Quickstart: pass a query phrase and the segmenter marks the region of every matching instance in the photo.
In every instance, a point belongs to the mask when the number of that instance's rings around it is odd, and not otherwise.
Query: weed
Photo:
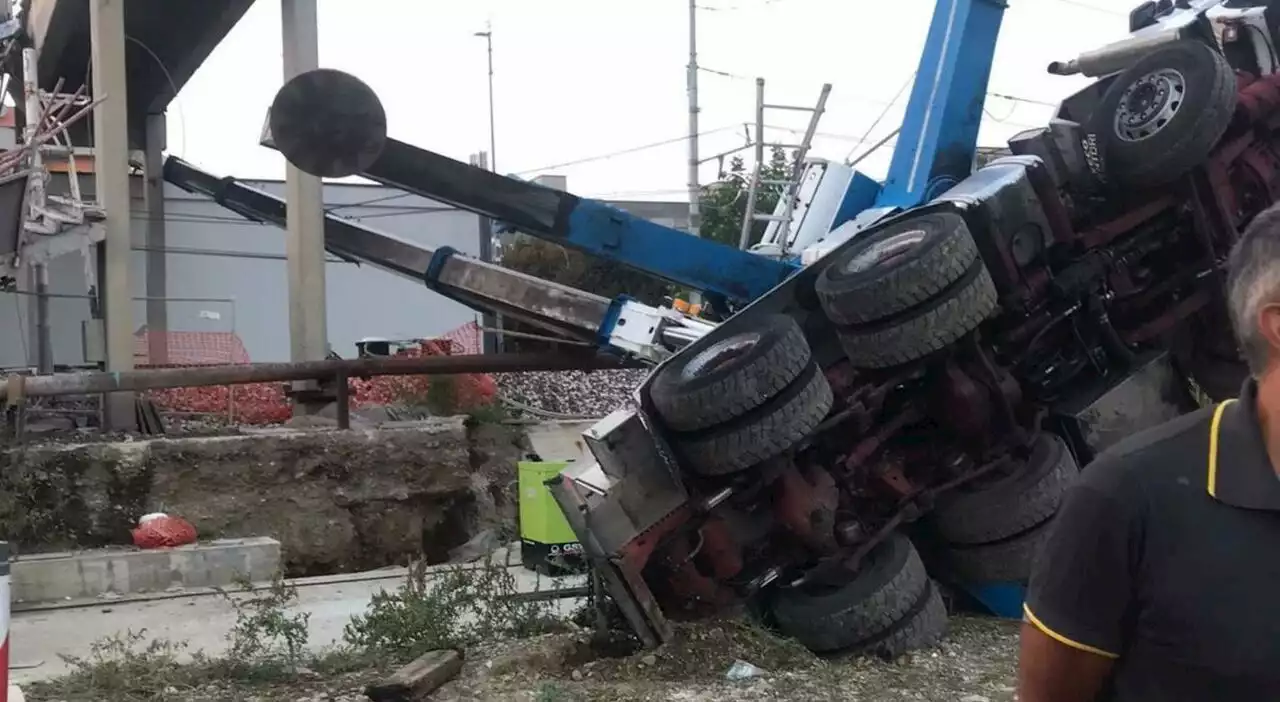
[[[412,568],[406,583],[393,593],[376,593],[366,612],[353,618],[344,631],[345,642],[360,651],[381,651],[402,658],[412,658],[432,649],[461,648],[471,644],[505,637],[523,638],[547,632],[560,626],[549,603],[518,600],[515,577],[504,566],[487,560],[477,564],[450,568],[429,575],[423,563]]]
[[[535,702],[562,702],[569,698],[563,686],[558,683],[548,681],[540,684],[534,694],[534,698]]]
[[[292,670],[299,666],[305,653],[308,640],[309,613],[290,613],[290,607],[297,601],[297,590],[278,574],[269,588],[257,591],[250,582],[240,582],[240,594],[234,595],[225,591],[219,592],[236,612],[236,622],[227,636],[229,646],[228,661],[248,668],[266,666],[279,666]]]
[[[481,405],[471,409],[467,414],[470,421],[476,424],[484,424],[489,425],[500,424],[510,419],[510,414],[504,406],[499,402],[492,402],[492,403]]]
[[[170,688],[188,686],[200,678],[200,671],[182,662],[181,657],[187,648],[186,644],[163,640],[153,640],[144,645],[146,629],[111,636],[92,643],[88,657],[61,656],[71,670],[67,675],[54,680],[31,683],[32,698],[97,699],[107,695],[125,699],[154,699]]]

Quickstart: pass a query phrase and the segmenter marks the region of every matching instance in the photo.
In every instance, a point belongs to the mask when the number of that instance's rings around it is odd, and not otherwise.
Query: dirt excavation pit
[[[25,446],[0,452],[0,525],[18,554],[131,545],[131,531],[141,514],[164,512],[184,517],[194,523],[201,540],[255,536],[273,537],[281,543],[287,576],[300,576],[352,572],[408,563],[425,555],[431,563],[463,558],[514,537],[516,463],[525,452],[523,431],[499,424],[469,424],[462,417],[389,424],[370,429],[277,429],[245,431],[229,436]]]

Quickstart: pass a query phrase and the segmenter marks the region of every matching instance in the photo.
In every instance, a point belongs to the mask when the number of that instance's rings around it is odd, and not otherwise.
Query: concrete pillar
[[[287,232],[287,255],[291,357],[295,361],[322,360],[327,354],[325,259],[323,235],[323,192],[321,179],[303,172],[290,164],[286,172]],[[318,67],[318,25],[316,0],[282,0],[283,80]],[[305,403],[295,402],[295,413],[307,413],[316,407],[308,408]],[[306,386],[295,386],[295,390],[308,390]]]
[[[146,125],[144,167],[145,179],[145,202],[147,214],[146,245],[146,323],[149,334],[148,358],[151,364],[163,365],[169,363],[167,336],[167,274],[166,231],[163,170],[163,153],[166,147],[166,117],[164,113],[148,114]]]
[[[94,110],[94,149],[96,195],[105,212],[104,278],[98,282],[104,293],[106,335],[107,369],[115,372],[131,370],[133,366],[134,338],[130,274],[131,246],[128,152],[127,80],[125,54],[124,8],[126,0],[89,0],[93,96],[106,97]],[[104,417],[107,428],[130,430],[136,426],[133,399],[131,393],[113,393],[107,396]]]

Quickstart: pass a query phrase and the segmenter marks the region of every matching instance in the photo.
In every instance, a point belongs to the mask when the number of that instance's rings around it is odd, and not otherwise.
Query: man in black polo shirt
[[[1021,702],[1213,700],[1280,700],[1280,422],[1280,208],[1258,215],[1232,252],[1228,281],[1229,305],[1240,346],[1254,377],[1246,382],[1240,398],[1194,413],[1120,443],[1088,466],[1064,500],[1030,581],[1022,633],[1019,685]]]

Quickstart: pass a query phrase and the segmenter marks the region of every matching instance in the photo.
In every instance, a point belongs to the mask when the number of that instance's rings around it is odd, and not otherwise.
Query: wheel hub
[[[1177,70],[1166,68],[1149,73],[1130,84],[1121,96],[1115,117],[1114,130],[1117,137],[1123,141],[1136,142],[1150,138],[1164,129],[1181,109],[1185,101],[1186,81],[1183,75]]]
[[[851,259],[845,266],[845,273],[856,273],[863,272],[888,263],[910,251],[922,242],[927,235],[926,231],[917,229],[901,232],[869,246],[866,250]]]
[[[757,344],[760,339],[760,334],[750,332],[733,336],[718,342],[700,352],[685,366],[682,375],[686,380],[705,375],[721,368],[733,360],[743,355]]]

